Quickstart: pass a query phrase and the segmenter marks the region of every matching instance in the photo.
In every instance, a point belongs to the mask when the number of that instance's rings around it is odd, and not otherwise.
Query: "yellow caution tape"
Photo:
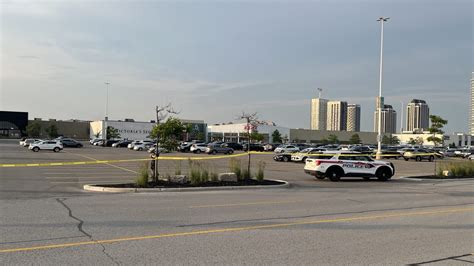
[[[23,167],[36,167],[59,166],[84,165],[97,164],[118,163],[129,162],[148,161],[154,159],[147,158],[142,159],[131,159],[109,160],[76,161],[70,162],[41,163],[34,163],[12,164],[0,164],[0,168]],[[207,160],[222,159],[238,157],[249,155],[248,151],[247,153],[243,153],[228,155],[217,156],[193,157],[160,156],[157,160]],[[333,157],[338,153],[322,153],[320,154],[303,154],[309,157],[314,156],[322,156]],[[250,154],[261,155],[283,155],[270,152],[250,152]],[[353,155],[362,156],[375,156],[375,154],[359,154],[355,153],[353,154],[341,154],[338,156],[355,156]],[[439,156],[439,154],[431,153],[426,153],[422,154],[416,154],[409,157],[424,156],[431,156],[429,155]],[[402,157],[402,154],[382,154],[381,157],[391,157],[398,156]]]
[[[97,164],[118,163],[128,162],[149,161],[154,159],[148,158],[142,159],[131,159],[109,160],[102,160],[82,161],[66,162],[44,163],[34,163],[12,164],[0,164],[0,168],[19,167],[34,167],[57,166],[83,165]],[[238,154],[227,155],[217,156],[212,156],[212,155],[204,157],[183,157],[163,156],[159,157],[155,160],[204,160],[223,159],[228,158],[239,157],[248,155],[248,153],[242,153]],[[251,154],[266,154],[261,152],[251,152]]]

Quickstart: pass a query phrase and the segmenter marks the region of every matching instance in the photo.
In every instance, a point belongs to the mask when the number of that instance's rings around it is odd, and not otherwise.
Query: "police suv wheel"
[[[390,179],[392,175],[392,173],[390,169],[386,167],[384,167],[377,170],[376,175],[378,179],[378,180],[382,181],[386,181]]]
[[[329,180],[333,182],[337,182],[340,181],[341,174],[339,170],[335,169],[330,169],[326,171],[326,175],[329,179]]]

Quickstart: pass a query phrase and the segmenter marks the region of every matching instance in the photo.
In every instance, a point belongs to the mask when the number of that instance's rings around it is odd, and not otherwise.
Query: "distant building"
[[[470,117],[470,134],[473,135],[474,135],[474,72],[472,72],[471,81],[471,100]]]
[[[313,130],[326,130],[327,112],[327,106],[328,100],[325,99],[315,98],[311,100],[311,127],[309,127]]]
[[[115,120],[104,120],[94,121],[90,122],[90,138],[98,137],[99,138],[104,138],[106,134],[104,129],[108,127],[112,127],[116,129],[120,135],[120,139],[141,140],[146,139],[150,137],[151,132],[153,128],[156,124],[154,121],[146,122],[139,122],[132,119],[125,119],[125,121]],[[179,119],[182,123],[191,126],[191,133],[183,133],[182,140],[192,140],[196,139],[205,140],[207,133],[207,124],[202,120],[193,120]]]
[[[226,124],[219,124],[211,125],[207,126],[208,141],[216,141],[235,142],[239,142],[248,141],[247,134],[247,123],[228,123]],[[284,142],[290,139],[290,129],[286,127],[276,126],[273,122],[261,124],[251,129],[250,128],[250,132],[257,132],[263,135],[264,138],[263,142],[270,143],[274,142],[272,135],[275,130],[278,130]]]
[[[415,132],[420,132],[428,130],[429,126],[429,107],[425,101],[417,99],[413,99],[407,106],[406,121],[406,131]]]
[[[26,135],[26,129],[28,121],[28,112],[3,111],[0,111],[0,137],[5,138],[19,138],[22,136]]]
[[[341,101],[328,101],[327,106],[327,112],[326,129],[329,131],[346,131],[347,127],[347,102]]]
[[[391,105],[384,105],[384,108],[381,109],[381,132],[384,133],[396,133],[396,123],[397,119],[396,116],[396,112]],[[378,132],[378,111],[377,109],[374,113],[374,132]]]
[[[347,131],[351,131],[360,132],[361,112],[361,110],[360,105],[356,104],[348,104],[347,107]]]

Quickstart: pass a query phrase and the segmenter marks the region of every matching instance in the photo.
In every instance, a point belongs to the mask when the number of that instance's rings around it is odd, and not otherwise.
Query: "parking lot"
[[[266,162],[265,178],[282,179],[290,182],[292,187],[284,189],[168,193],[106,194],[82,191],[82,185],[89,183],[133,182],[141,162],[108,163],[66,166],[0,168],[1,234],[0,255],[3,264],[238,264],[396,264],[431,263],[440,265],[473,263],[474,244],[472,234],[474,218],[474,184],[471,180],[441,181],[413,181],[399,178],[403,176],[433,174],[436,163],[395,160],[396,176],[387,182],[349,178],[340,182],[320,181],[304,173],[302,163],[274,162],[271,154],[252,155],[252,160]],[[104,148],[85,144],[83,148],[69,148],[57,153],[44,151],[34,153],[10,140],[0,140],[0,164],[73,162],[80,161],[141,159],[148,158],[148,153],[119,148]],[[228,159],[207,160],[219,171],[227,170]],[[174,161],[159,161],[164,169],[175,169]],[[163,156],[210,156],[182,153],[172,153]]]

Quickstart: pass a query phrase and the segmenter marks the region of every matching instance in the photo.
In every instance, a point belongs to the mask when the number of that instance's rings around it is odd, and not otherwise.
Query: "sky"
[[[106,82],[110,82],[108,102],[109,119],[133,118],[138,121],[154,120],[156,105],[172,104],[181,118],[205,120],[208,124],[234,122],[242,111],[258,113],[260,119],[273,121],[283,127],[310,128],[310,99],[317,96],[317,88],[323,88],[323,98],[346,101],[361,105],[362,112],[361,131],[373,131],[373,118],[379,82],[380,40],[380,23],[376,21],[379,16],[391,17],[384,27],[383,97],[398,111],[398,128],[400,128],[400,108],[414,98],[426,100],[431,112],[448,120],[447,132],[467,132],[470,101],[470,81],[473,68],[473,0],[423,1],[394,0],[272,1],[162,1],[70,0],[42,1],[2,0],[0,4],[0,110],[27,111],[30,117],[95,120],[103,119],[106,109]]]

